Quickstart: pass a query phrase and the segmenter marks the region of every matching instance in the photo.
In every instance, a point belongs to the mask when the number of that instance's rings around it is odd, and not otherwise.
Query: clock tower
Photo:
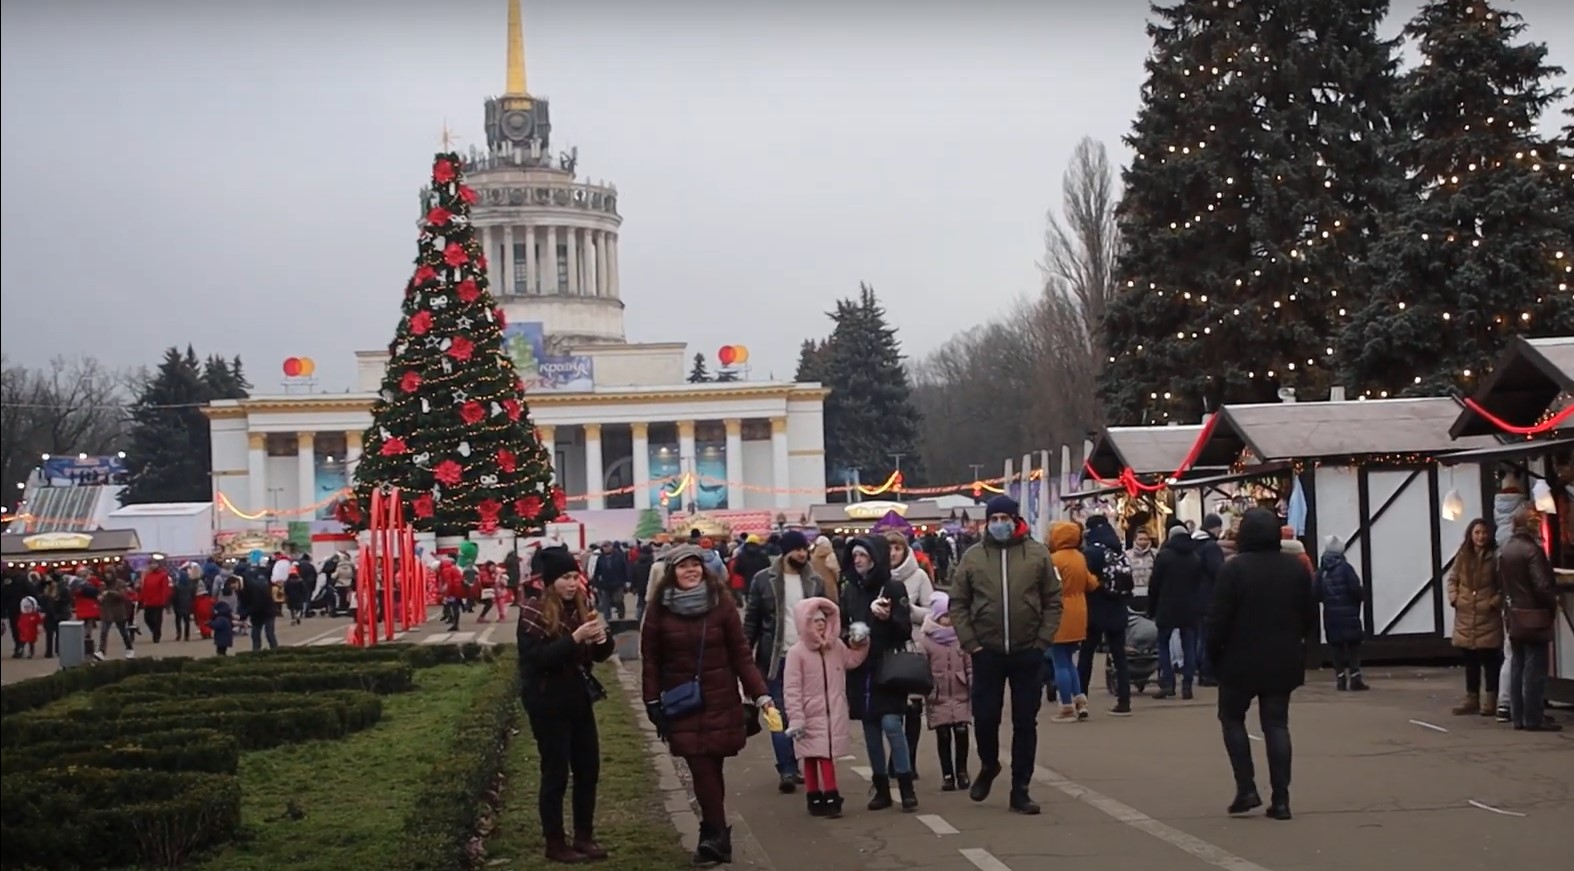
[[[534,97],[527,91],[521,9],[519,0],[510,0],[508,14],[507,85],[505,94],[487,100],[485,104],[485,126],[489,149],[494,153],[513,152],[519,165],[551,164],[549,103],[547,99]]]

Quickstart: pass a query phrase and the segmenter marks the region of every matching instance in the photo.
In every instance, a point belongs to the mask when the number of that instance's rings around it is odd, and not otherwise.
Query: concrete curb
[[[637,660],[626,660],[617,654],[614,659],[618,667],[617,676],[647,742],[646,748],[653,768],[656,773],[664,807],[679,836],[683,849],[691,852],[697,847],[699,822],[691,792],[665,743],[656,737],[655,729],[646,719]],[[730,813],[730,819],[733,829],[734,866],[775,871],[775,867],[753,834],[746,821],[735,813]]]

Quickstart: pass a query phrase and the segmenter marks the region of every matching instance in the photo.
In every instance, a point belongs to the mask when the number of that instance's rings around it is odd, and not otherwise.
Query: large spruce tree
[[[212,499],[211,464],[211,431],[201,406],[215,399],[244,399],[250,386],[246,381],[238,357],[231,361],[212,355],[202,364],[190,346],[183,353],[176,347],[168,348],[158,369],[143,386],[131,413],[125,464],[129,481],[119,497],[122,504],[139,504],[163,502],[200,502]]]
[[[838,482],[844,471],[857,470],[865,486],[878,486],[897,469],[897,454],[901,454],[900,465],[906,484],[921,482],[925,474],[918,446],[920,417],[911,397],[911,389],[898,340],[873,289],[861,284],[858,297],[839,300],[834,311],[827,314],[835,324],[831,335],[814,355],[814,377],[830,390],[824,405],[827,474]],[[800,364],[799,381],[806,374]]]
[[[1564,335],[1574,330],[1574,298],[1556,289],[1559,251],[1569,258],[1569,188],[1558,173],[1556,136],[1537,134],[1539,116],[1563,93],[1548,82],[1562,71],[1547,64],[1545,45],[1518,41],[1526,27],[1520,17],[1481,0],[1437,0],[1426,4],[1404,30],[1420,49],[1421,63],[1406,75],[1395,102],[1395,126],[1404,133],[1394,141],[1393,160],[1406,174],[1402,193],[1371,252],[1372,295],[1355,313],[1339,344],[1345,381],[1361,396],[1434,395],[1472,386],[1513,335]]]
[[[1104,317],[1109,359],[1100,386],[1112,423],[1187,421],[1224,402],[1272,401],[1280,387],[1293,387],[1310,397],[1325,392],[1331,381],[1332,347],[1344,311],[1363,294],[1362,261],[1390,186],[1381,148],[1388,135],[1387,113],[1396,76],[1395,43],[1378,38],[1377,27],[1388,4],[1379,0],[1186,0],[1152,8],[1156,17],[1148,29],[1153,42],[1138,116],[1126,141],[1137,153],[1124,175],[1120,220],[1125,249],[1117,270],[1119,291]]]

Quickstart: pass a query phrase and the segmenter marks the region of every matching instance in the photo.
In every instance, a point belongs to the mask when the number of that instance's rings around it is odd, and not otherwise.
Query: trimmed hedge
[[[179,729],[169,731],[110,740],[72,739],[45,742],[0,753],[0,774],[7,776],[21,772],[82,767],[128,770],[142,769],[158,771],[196,771],[232,775],[237,773],[240,749],[235,738],[209,729]]]
[[[462,719],[450,741],[453,746],[465,748],[435,764],[404,823],[398,862],[386,871],[454,871],[471,867],[474,863],[469,847],[485,810],[485,800],[503,766],[508,742],[521,715],[517,662],[502,657],[493,664],[494,676],[478,693],[473,709]]]
[[[93,693],[94,706],[121,704],[120,698],[154,695],[165,697],[220,696],[275,692],[308,693],[351,689],[385,694],[408,691],[414,687],[413,666],[402,662],[350,663],[337,664],[270,661],[243,668],[188,670],[178,674],[153,674],[136,676]]]
[[[141,864],[164,868],[178,867],[194,852],[232,840],[240,829],[240,782],[232,776],[194,772],[132,771],[75,767],[69,770],[42,770],[9,775],[0,780],[0,806],[7,867],[41,869],[97,869]]]
[[[194,660],[187,658],[119,660],[91,664],[55,672],[48,675],[17,682],[6,687],[0,698],[0,717],[36,710],[74,693],[94,690],[111,685],[135,675],[178,672]]]
[[[243,750],[255,750],[304,741],[336,738],[374,725],[382,715],[381,698],[355,690],[295,696],[277,695],[283,706],[257,707],[256,697],[240,696],[201,700],[218,704],[199,709],[197,700],[172,700],[120,711],[120,716],[110,716],[99,710],[72,711],[61,717],[16,717],[0,720],[0,747],[21,749],[36,743],[59,740],[64,736],[80,739],[120,739],[177,729],[212,729],[232,736]]]

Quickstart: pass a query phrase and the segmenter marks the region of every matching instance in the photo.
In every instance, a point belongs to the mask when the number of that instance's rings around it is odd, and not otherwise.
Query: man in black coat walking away
[[[1159,667],[1159,687],[1152,697],[1161,700],[1173,697],[1176,691],[1174,668],[1170,653],[1171,638],[1178,632],[1181,640],[1182,660],[1181,698],[1188,700],[1193,699],[1193,685],[1199,657],[1199,629],[1206,604],[1200,597],[1206,574],[1205,564],[1197,552],[1199,543],[1184,526],[1171,527],[1169,537],[1155,559],[1149,583],[1148,615],[1158,627]]]
[[[1209,651],[1219,679],[1218,715],[1236,784],[1236,797],[1227,812],[1241,815],[1261,805],[1245,718],[1253,699],[1258,701],[1260,723],[1268,757],[1271,794],[1268,816],[1277,820],[1290,820],[1289,793],[1292,752],[1288,725],[1290,694],[1303,683],[1307,644],[1317,630],[1315,593],[1298,558],[1280,549],[1278,517],[1270,510],[1258,508],[1246,512],[1238,534],[1239,555],[1222,566],[1207,619]]]

